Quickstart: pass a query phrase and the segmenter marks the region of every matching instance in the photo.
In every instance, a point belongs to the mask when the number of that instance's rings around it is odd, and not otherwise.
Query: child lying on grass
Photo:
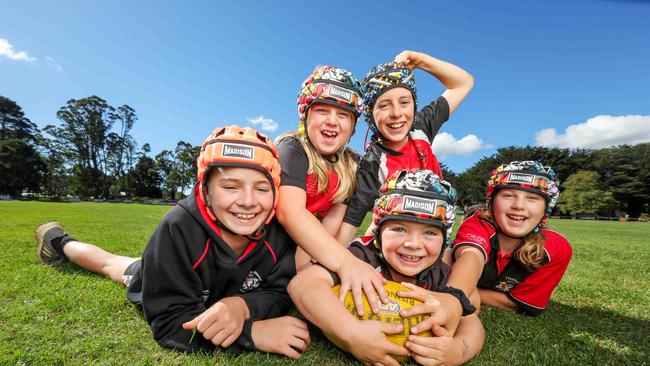
[[[296,360],[311,342],[305,322],[286,315],[291,303],[285,288],[295,272],[295,244],[274,218],[280,180],[280,168],[278,154],[271,140],[249,128],[229,127],[216,129],[204,142],[197,163],[198,183],[193,192],[167,213],[150,239],[142,258],[137,259],[111,254],[94,245],[80,242],[71,237],[54,221],[36,228],[37,255],[44,264],[56,266],[67,260],[90,271],[104,275],[127,286],[127,298],[142,309],[156,340],[161,346],[186,351],[210,351],[220,346],[236,352],[257,350],[282,354]]]

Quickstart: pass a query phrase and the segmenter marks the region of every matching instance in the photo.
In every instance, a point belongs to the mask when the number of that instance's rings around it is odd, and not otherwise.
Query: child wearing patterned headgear
[[[472,306],[462,292],[445,284],[450,268],[442,260],[442,253],[455,218],[454,212],[456,193],[450,184],[428,170],[415,169],[395,172],[381,188],[381,195],[374,206],[376,228],[373,235],[359,238],[351,243],[349,250],[357,257],[370,264],[388,280],[400,282],[410,289],[401,295],[421,300],[424,304],[401,312],[403,316],[422,314],[431,315],[427,319],[411,327],[408,341],[403,348],[387,341],[384,335],[403,332],[402,324],[378,324],[372,321],[362,321],[351,315],[337,299],[330,288],[340,282],[337,274],[320,266],[313,266],[299,273],[290,283],[289,292],[294,302],[303,315],[329,335],[340,340],[343,347],[364,363],[391,365],[398,364],[391,355],[404,356],[409,353],[420,364],[459,364],[472,358],[481,350],[484,336],[483,328]],[[431,329],[437,337],[424,337],[413,335]],[[462,311],[463,318],[455,329]]]
[[[383,182],[395,171],[400,169],[421,168],[431,170],[441,177],[443,176],[439,163],[431,147],[435,137],[442,125],[457,108],[473,87],[473,77],[461,68],[420,52],[402,51],[393,61],[375,66],[369,71],[362,84],[365,118],[372,133],[371,142],[366,150],[357,173],[357,186],[354,196],[348,201],[344,221],[338,236],[340,242],[346,242],[354,237],[366,214],[372,208],[372,203],[379,195],[378,191]],[[418,111],[418,101],[413,70],[417,68],[426,71],[443,83],[446,89],[441,96]]]
[[[198,183],[190,196],[182,200],[166,214],[151,237],[141,258],[122,257],[105,251],[95,245],[79,242],[66,233],[57,222],[49,222],[36,228],[37,255],[44,264],[56,266],[68,261],[90,271],[104,275],[126,286],[128,300],[141,308],[156,340],[161,346],[188,352],[205,352],[220,346],[235,352],[258,350],[279,353],[297,360],[310,342],[307,326],[303,321],[286,315],[291,304],[286,287],[295,270],[295,244],[273,216],[277,206],[280,169],[278,153],[272,142],[251,128],[230,127],[216,129],[203,143],[197,162]]]
[[[340,275],[343,283],[342,296],[350,289],[359,294],[355,299],[361,314],[363,310],[360,294],[362,289],[369,298],[375,298],[375,290],[383,300],[387,300],[381,278],[371,267],[354,257],[334,238],[339,229],[345,208],[344,201],[350,198],[355,189],[356,154],[347,146],[360,113],[361,101],[360,84],[348,70],[331,66],[319,66],[303,83],[298,95],[299,130],[279,137],[277,144],[282,166],[282,174],[278,219],[299,246],[296,257],[297,270],[308,266],[315,260]]]
[[[453,267],[450,283],[468,292],[473,292],[476,285],[482,303],[493,306],[512,309],[525,314],[534,315],[540,314],[546,307],[551,295],[566,271],[572,255],[572,246],[561,234],[546,228],[546,222],[557,202],[559,182],[553,170],[537,161],[514,161],[498,166],[492,173],[486,189],[487,209],[477,211],[468,215],[461,226],[453,244]]]

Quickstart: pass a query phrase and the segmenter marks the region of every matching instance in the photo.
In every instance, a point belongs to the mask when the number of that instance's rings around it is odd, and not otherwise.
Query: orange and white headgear
[[[273,207],[263,225],[268,224],[273,218],[278,201],[281,169],[279,161],[279,155],[275,146],[268,137],[248,127],[244,128],[234,125],[216,129],[203,142],[197,162],[197,177],[201,194],[200,199],[207,203],[205,192],[205,183],[211,169],[217,167],[241,167],[255,169],[261,172],[268,178],[272,185],[273,195]],[[209,205],[207,212],[211,219],[218,221]]]

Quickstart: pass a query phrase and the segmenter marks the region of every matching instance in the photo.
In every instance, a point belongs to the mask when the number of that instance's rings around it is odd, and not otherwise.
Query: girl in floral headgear
[[[347,145],[361,111],[361,99],[360,84],[349,71],[331,66],[319,66],[303,83],[298,96],[299,130],[279,137],[277,144],[282,166],[282,178],[277,216],[279,220],[299,246],[296,256],[296,266],[299,271],[309,265],[313,259],[340,276],[342,281],[341,297],[352,290],[359,311],[363,313],[361,294],[363,289],[369,299],[375,300],[377,292],[382,300],[387,301],[382,278],[372,267],[353,256],[335,239],[345,208],[343,202],[350,198],[355,189],[356,154]],[[376,301],[372,301],[373,311],[377,311]]]
[[[449,281],[450,285],[462,289],[467,295],[475,291],[475,285],[483,304],[516,310],[531,315],[540,314],[545,308],[551,295],[563,276],[572,256],[572,247],[562,235],[546,228],[546,222],[557,202],[559,194],[557,178],[553,170],[537,161],[514,161],[498,167],[493,171],[487,186],[487,210],[479,210],[468,215],[460,228],[453,244],[453,256],[455,261]]]
[[[372,207],[374,201],[379,195],[379,189],[385,180],[396,170],[416,168],[429,169],[442,178],[442,172],[437,159],[431,148],[431,144],[441,126],[457,108],[473,87],[473,77],[463,69],[420,52],[402,51],[393,61],[375,66],[368,73],[362,84],[365,118],[373,134],[357,173],[357,186],[354,196],[349,200],[343,223],[337,238],[342,242],[347,242],[354,237],[366,214]],[[438,79],[446,88],[442,95],[418,111],[418,101],[413,70],[417,68],[423,70]]]

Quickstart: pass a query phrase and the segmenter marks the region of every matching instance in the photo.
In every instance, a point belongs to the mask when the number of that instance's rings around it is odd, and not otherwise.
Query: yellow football
[[[403,333],[385,336],[388,340],[400,346],[404,346],[410,334],[410,327],[425,320],[428,316],[423,314],[414,316],[404,317],[400,315],[400,311],[422,303],[421,301],[411,298],[398,296],[397,291],[408,291],[409,289],[396,282],[388,281],[384,287],[390,299],[388,303],[384,304],[379,301],[379,313],[373,314],[365,295],[364,293],[363,298],[364,316],[359,316],[356,310],[351,292],[348,292],[344,300],[344,306],[351,314],[362,320],[375,320],[387,323],[402,323],[404,327]],[[327,338],[340,348],[342,348],[337,339],[326,334]],[[420,336],[434,336],[429,330],[416,335]],[[340,292],[340,284],[332,288],[336,295],[338,296]],[[395,359],[400,362],[405,361],[406,358],[396,356]]]

